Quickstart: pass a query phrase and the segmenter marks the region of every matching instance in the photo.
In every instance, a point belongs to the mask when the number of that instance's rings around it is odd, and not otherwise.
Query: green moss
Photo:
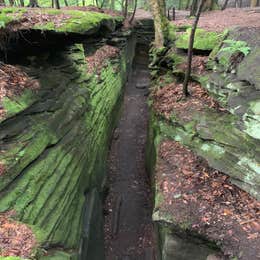
[[[202,29],[197,29],[195,35],[194,43],[194,47],[192,48],[199,50],[213,50],[221,41],[223,36],[222,35],[215,32],[208,32]],[[189,43],[189,39],[191,31],[190,27],[189,29],[187,29],[185,33],[181,34],[178,38],[175,43],[177,48],[186,49],[188,49]]]
[[[6,112],[6,115],[1,119],[0,117],[0,122],[4,119],[5,119],[14,115],[26,109],[27,108],[35,101],[36,97],[34,93],[31,90],[27,89],[21,95],[10,97],[5,97],[3,100],[3,106]]]
[[[53,15],[53,20],[55,20],[55,15],[65,14],[70,18],[65,18],[59,25],[55,25],[55,21],[50,21],[44,24],[39,24],[33,25],[31,29],[47,30],[53,30],[59,32],[78,33],[83,34],[93,29],[98,29],[101,24],[106,24],[109,28],[113,29],[116,21],[122,21],[122,17],[112,17],[106,14],[94,12],[73,10],[65,10],[47,9],[43,9],[40,13],[46,14]],[[5,26],[9,23],[14,20],[19,20],[26,11],[26,9],[20,8],[3,8],[0,12],[0,21],[2,21]],[[35,11],[37,14],[37,9]]]
[[[209,69],[213,69],[214,65],[215,65],[215,61],[214,61],[221,48],[223,44],[223,40],[225,40],[228,35],[229,31],[227,28],[220,36],[220,38],[218,44],[216,44],[216,45],[211,52],[208,59],[207,66]]]
[[[8,8],[1,8],[0,11],[0,29],[2,26],[2,28],[9,24],[10,22],[19,20],[26,11],[26,9],[24,8],[10,7],[6,7]]]
[[[17,219],[29,225],[32,229],[40,246],[44,244],[57,245],[74,250],[78,249],[83,217],[83,206],[85,202],[84,191],[96,188],[100,193],[103,188],[106,170],[106,157],[110,138],[119,110],[120,102],[128,68],[131,63],[131,58],[124,48],[121,53],[121,57],[112,61],[107,61],[99,76],[93,75],[86,76],[86,62],[83,45],[73,45],[65,50],[55,53],[55,57],[45,60],[38,59],[41,69],[30,67],[30,73],[34,73],[41,85],[35,105],[30,107],[31,114],[27,115],[26,120],[22,117],[14,117],[15,129],[21,122],[25,132],[16,131],[13,136],[12,126],[5,131],[12,135],[10,143],[5,147],[6,152],[0,154],[0,160],[5,162],[7,166],[7,174],[1,176],[0,189],[9,190],[0,199],[0,212],[9,209],[14,209],[17,213]],[[42,103],[41,94],[51,92],[51,97]],[[18,109],[8,109],[16,113]],[[50,255],[51,259],[55,259],[56,255]],[[16,181],[11,184],[15,177]],[[8,188],[12,185],[12,190]]]
[[[58,32],[67,32],[80,33],[84,33],[95,27],[100,26],[101,22],[111,20],[111,22],[113,22],[113,18],[108,15],[99,13],[89,12],[84,12],[75,10],[71,10],[69,11],[63,11],[65,14],[70,16],[70,18],[65,20],[62,24],[62,25],[57,26],[52,22],[47,23],[42,25],[36,25],[33,27],[34,29],[49,30],[54,30]],[[62,12],[57,10],[49,10],[45,13],[56,15],[61,13]]]
[[[169,23],[168,26],[168,39],[171,43],[172,42],[176,40],[176,29],[174,25],[175,24]]]
[[[0,260],[29,260],[27,258],[15,257],[14,256],[2,257],[0,255]]]
[[[50,254],[46,256],[41,257],[40,260],[70,260],[72,259],[70,254],[64,252],[58,251],[55,252]]]

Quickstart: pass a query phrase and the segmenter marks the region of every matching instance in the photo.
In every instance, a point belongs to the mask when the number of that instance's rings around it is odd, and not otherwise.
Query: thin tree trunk
[[[9,0],[9,2],[10,6],[14,6],[14,0]]]
[[[56,9],[60,9],[60,5],[59,0],[54,0],[55,6]]]
[[[28,7],[30,7],[34,8],[39,7],[38,2],[37,0],[30,0]]]
[[[198,2],[197,0],[193,0],[192,3],[190,11],[190,16],[195,16],[197,8]]]
[[[165,43],[165,39],[167,38],[168,28],[168,21],[166,16],[165,15],[165,5],[164,0],[150,0],[150,4],[151,10],[153,14],[154,21],[155,35],[155,39],[154,44],[155,42],[155,47],[160,48],[158,47],[163,47]]]
[[[188,0],[186,3],[185,10],[188,10],[190,5],[190,0]],[[180,9],[181,9],[181,8],[180,7]]]
[[[257,7],[257,0],[251,0],[250,5],[250,7]]]
[[[110,9],[114,10],[115,8],[115,0],[111,0],[111,4]]]
[[[26,6],[24,4],[24,0],[20,0],[20,4],[22,8],[23,7]]]
[[[68,2],[69,1],[65,0],[64,1],[65,6],[69,6]]]
[[[197,26],[200,16],[201,12],[205,2],[205,0],[201,0],[198,8],[195,20],[193,24],[190,36],[188,52],[187,65],[188,65],[187,68],[183,85],[183,94],[186,98],[189,94],[188,87],[188,84],[190,79],[192,60],[193,50],[193,46],[194,42],[195,34]]]
[[[124,18],[126,18],[128,14],[128,0],[125,0],[124,13]]]
[[[225,0],[225,1],[222,7],[221,6],[221,10],[225,10],[228,4],[228,1],[230,0]]]
[[[101,8],[105,7],[106,3],[106,1],[104,0],[101,2],[100,8],[103,9]]]
[[[135,15],[137,7],[137,0],[135,0],[134,5],[134,9],[131,17],[129,21],[130,24],[133,22]]]

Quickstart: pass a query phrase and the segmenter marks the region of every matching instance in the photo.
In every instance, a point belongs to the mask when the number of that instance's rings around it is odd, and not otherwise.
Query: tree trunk
[[[221,6],[221,10],[225,10],[227,6],[229,0],[225,0],[225,1],[222,7]]]
[[[185,10],[188,10],[190,6],[190,0],[188,0],[186,3]],[[180,9],[181,9],[181,8],[180,7]]]
[[[26,6],[24,4],[24,0],[20,0],[20,6],[22,7]]]
[[[30,0],[28,7],[30,7],[34,8],[39,7],[38,2],[37,0]]]
[[[198,2],[198,0],[193,0],[192,3],[190,11],[190,16],[195,16],[197,8]]]
[[[131,17],[129,21],[130,24],[133,22],[135,15],[137,7],[137,0],[135,0],[134,5],[134,9]]]
[[[193,24],[190,36],[188,52],[187,65],[188,65],[187,68],[183,85],[183,94],[186,98],[189,94],[188,87],[188,84],[190,79],[192,60],[193,50],[193,46],[194,42],[195,34],[197,26],[200,16],[201,12],[205,2],[205,0],[201,0],[198,8],[195,20]]]
[[[124,11],[124,18],[126,18],[128,14],[128,0],[125,0]]]
[[[9,2],[10,6],[14,6],[14,0],[9,0]]]
[[[69,6],[68,2],[69,1],[65,0],[64,1],[65,6]]]
[[[153,14],[155,31],[155,47],[160,48],[158,47],[163,47],[165,44],[165,39],[167,38],[168,32],[168,21],[165,15],[165,4],[164,0],[150,0],[150,4],[151,10]]]
[[[257,7],[257,0],[251,0],[250,5],[250,7]]]
[[[54,0],[55,7],[56,9],[60,9],[60,5],[59,0]]]
[[[111,0],[111,4],[110,9],[113,10],[115,9],[115,0]]]

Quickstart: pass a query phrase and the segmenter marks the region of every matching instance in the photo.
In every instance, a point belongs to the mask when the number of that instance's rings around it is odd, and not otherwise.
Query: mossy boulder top
[[[1,30],[9,31],[28,30],[32,30],[53,31],[61,33],[90,34],[94,33],[100,29],[104,28],[109,31],[114,31],[117,24],[121,23],[123,18],[119,16],[112,16],[107,14],[89,11],[71,10],[63,10],[36,8],[19,8],[14,7],[10,8],[0,8],[0,24]]]
[[[220,43],[222,39],[222,35],[221,33],[213,32],[209,32],[199,28],[196,30],[193,48],[197,50],[202,50],[209,51],[211,50]],[[175,43],[176,47],[182,49],[188,49],[191,30],[191,28],[188,28],[185,32],[178,36],[178,37]]]

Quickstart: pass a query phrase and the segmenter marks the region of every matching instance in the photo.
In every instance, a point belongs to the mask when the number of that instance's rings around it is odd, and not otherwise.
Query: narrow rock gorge
[[[109,11],[63,10],[14,8],[0,8],[0,20],[4,22],[0,30],[0,259],[7,260],[31,259],[50,260],[78,259],[83,260],[222,260],[229,259],[256,260],[260,257],[259,184],[260,165],[259,106],[259,27],[241,25],[226,30],[207,24],[198,29],[195,36],[191,81],[189,85],[190,96],[183,99],[182,84],[186,69],[187,51],[190,32],[190,19],[179,19],[168,28],[170,37],[165,48],[151,48],[154,35],[153,21],[149,13],[146,17],[137,15],[133,26],[123,25],[123,17]],[[247,54],[225,52],[230,43],[241,41],[249,50]]]

